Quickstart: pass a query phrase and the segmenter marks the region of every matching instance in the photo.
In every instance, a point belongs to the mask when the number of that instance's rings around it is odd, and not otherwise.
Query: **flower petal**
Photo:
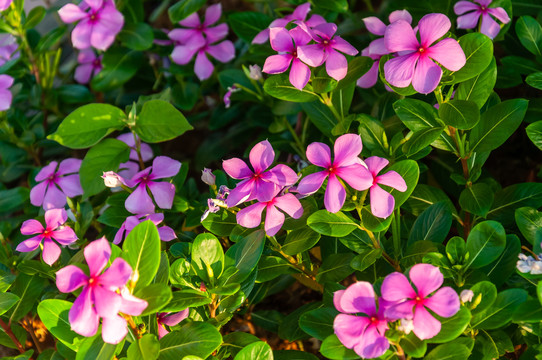
[[[423,47],[428,47],[437,40],[446,34],[451,26],[451,22],[446,15],[437,13],[436,13],[426,15],[419,20],[418,26],[420,38],[420,42]]]
[[[221,23],[216,26],[205,29],[203,31],[207,38],[207,41],[209,44],[217,42],[223,39],[228,35],[229,29],[228,25],[225,23]]]
[[[370,199],[371,213],[375,216],[381,218],[386,218],[390,216],[393,211],[395,203],[393,196],[384,190],[379,186],[375,184],[370,189]]]
[[[80,178],[78,174],[64,176],[57,178],[56,183],[62,190],[66,197],[73,197],[78,196],[83,194],[83,190],[80,183]]]
[[[293,218],[298,220],[302,216],[303,212],[303,208],[301,204],[297,198],[291,193],[284,194],[286,195],[275,198],[274,205],[285,212]]]
[[[331,174],[329,177],[327,187],[325,193],[324,199],[324,203],[325,207],[329,212],[334,213],[338,212],[344,204],[346,196],[346,192],[343,186],[334,174]]]
[[[179,24],[185,27],[188,27],[195,28],[202,24],[201,23],[198,15],[197,12],[194,12],[184,19],[179,22]]]
[[[411,25],[404,20],[399,20],[387,26],[384,37],[386,48],[391,52],[405,51],[409,50],[413,51],[417,51],[419,47],[419,43],[413,30]]]
[[[220,18],[222,14],[222,7],[220,3],[214,5],[212,5],[207,8],[205,12],[205,16],[204,18],[203,25],[208,26],[213,24],[217,22]]]
[[[23,252],[30,252],[36,250],[39,246],[43,238],[43,236],[42,235],[38,235],[30,238],[23,241],[17,246],[16,251]]]
[[[67,245],[71,244],[77,240],[78,239],[75,233],[70,227],[66,226],[65,226],[60,229],[51,232],[51,237],[62,245]]]
[[[11,106],[12,100],[12,94],[10,90],[6,90],[0,89],[0,111],[4,111],[8,110]],[[1,57],[0,60],[1,62]]]
[[[389,346],[389,342],[386,337],[379,334],[377,330],[376,326],[368,326],[363,334],[362,339],[358,345],[353,348],[357,354],[364,358],[368,359],[372,358],[376,358],[384,354],[388,350]]]
[[[170,158],[166,156],[157,156],[153,161],[151,176],[152,179],[158,179],[172,177],[176,175],[179,171],[181,167],[181,162]]]
[[[274,205],[268,205],[267,210],[266,217],[264,227],[265,231],[268,236],[273,236],[279,231],[282,226],[284,222],[285,218],[284,214],[278,210]]]
[[[289,79],[291,84],[298,89],[301,90],[306,86],[310,78],[311,73],[309,67],[297,58],[293,58],[292,65],[289,75]]]
[[[129,280],[132,273],[132,268],[124,259],[120,258],[116,258],[108,269],[102,274],[99,277],[98,284],[102,285],[111,289],[119,288],[124,286]]]
[[[412,21],[412,17],[410,13],[406,10],[394,10],[388,17],[390,24],[394,22],[399,20],[403,20],[409,23],[409,25]]]
[[[404,274],[397,272],[388,275],[384,280],[381,287],[381,293],[383,298],[387,301],[393,302],[397,302],[402,301],[409,298],[413,299],[416,297],[416,293],[410,284],[407,278]]]
[[[364,74],[363,76],[358,79],[356,83],[358,87],[365,88],[369,88],[375,85],[378,79],[379,61],[375,61],[369,71]]]
[[[84,256],[86,260],[89,267],[90,276],[95,277],[99,275],[103,270],[107,264],[111,255],[111,248],[106,238],[102,237],[103,238],[90,242],[84,249]]]
[[[376,177],[375,180],[376,183],[384,185],[389,186],[401,192],[403,192],[407,190],[407,186],[405,181],[404,180],[401,175],[394,171],[390,171],[382,175]]]
[[[138,298],[129,293],[128,288],[122,288],[121,291],[121,303],[120,312],[131,315],[138,316],[146,309],[148,305],[147,301]]]
[[[117,344],[121,342],[128,333],[126,320],[118,315],[108,318],[104,318],[102,322],[102,338],[105,343],[112,344]]]
[[[419,58],[419,53],[415,53],[409,54],[396,57],[389,60],[384,64],[384,69],[385,79],[392,85],[398,87],[407,87],[412,81],[416,64]]]
[[[510,18],[506,11],[501,7],[496,7],[498,8],[488,8],[488,12],[500,21],[505,24],[509,22],[510,22]]]
[[[42,205],[45,210],[53,209],[58,208],[63,208],[66,204],[66,195],[61,191],[52,183],[47,189],[44,196]]]
[[[500,25],[488,14],[483,14],[482,16],[482,20],[480,30],[481,33],[486,35],[490,38],[493,39],[497,36],[500,30]]]
[[[80,20],[87,17],[87,13],[84,11],[78,6],[74,4],[67,4],[58,10],[58,13],[61,19],[64,23],[72,23]]]
[[[56,285],[60,292],[67,293],[72,292],[82,286],[86,285],[88,282],[88,278],[84,272],[78,267],[74,265],[69,265],[56,272]]]
[[[88,19],[84,18],[80,23],[78,23],[72,31],[71,37],[72,41],[74,47],[78,49],[85,49],[91,47],[91,37],[93,26],[89,23]]]
[[[261,217],[263,209],[267,206],[265,205],[267,204],[259,202],[259,203],[254,204],[240,210],[236,215],[237,223],[242,226],[248,228],[253,228],[258,227],[261,223]]]
[[[237,205],[242,202],[247,201],[251,195],[253,191],[254,184],[254,180],[250,179],[246,179],[248,180],[244,180],[237,184],[236,188],[232,189],[229,194],[226,200],[227,207],[233,207]]]
[[[25,235],[42,234],[45,229],[40,222],[34,219],[31,219],[24,221],[20,228],[21,234]]]
[[[231,158],[233,159],[223,160],[222,164],[224,171],[231,177],[235,179],[244,179],[252,177],[253,173],[248,166],[244,161],[238,158]]]
[[[412,84],[414,89],[420,93],[427,94],[435,90],[439,83],[442,76],[442,70],[439,66],[426,56],[421,56],[415,69],[412,79]]]
[[[61,250],[59,246],[50,239],[48,238],[44,238],[43,241],[43,246],[42,257],[45,263],[46,263],[51,266],[53,263],[57,261],[61,253]]]
[[[264,171],[271,165],[274,160],[275,154],[273,149],[271,145],[267,139],[256,144],[251,150],[249,156],[250,162],[256,174]]]
[[[206,51],[210,55],[217,60],[223,63],[226,63],[232,60],[235,56],[235,49],[233,44],[230,40],[226,40],[214,45],[209,45]]]
[[[359,51],[353,46],[350,43],[343,39],[339,36],[335,36],[331,41],[330,43],[332,48],[345,54],[353,56],[357,55]]]
[[[362,19],[366,27],[369,32],[375,35],[383,36],[385,32],[386,28],[386,26],[383,21],[376,17],[372,16],[371,17],[367,17]]]
[[[464,66],[466,62],[466,58],[464,53],[461,47],[458,42],[454,39],[448,38],[449,39],[444,39],[428,49],[428,56],[438,62],[447,69],[452,71],[456,71],[460,69]]]
[[[197,52],[201,49],[201,45],[197,45],[193,42],[183,45],[179,45],[175,46],[173,51],[171,55],[172,60],[177,64],[181,65],[185,65],[189,63]]]
[[[355,314],[356,313],[362,313],[367,314],[369,317],[377,315],[376,307],[375,292],[371,283],[364,281],[359,281],[349,286],[342,295],[340,302],[340,306],[344,312]]]
[[[307,158],[312,164],[322,167],[326,168],[326,169],[332,165],[331,158],[331,154],[329,146],[323,143],[318,142],[314,142],[308,145],[306,152]]]
[[[159,236],[161,241],[170,241],[176,238],[178,238],[177,237],[173,229],[167,226],[163,226],[159,228],[158,229]]]
[[[326,57],[323,47],[319,44],[308,44],[310,45],[298,46],[296,50],[299,59],[308,65],[312,67],[316,67],[321,65],[325,61]]]
[[[174,326],[181,322],[183,320],[187,318],[189,314],[189,310],[188,308],[179,312],[168,315],[163,318],[162,323],[169,326]]]
[[[143,184],[139,184],[135,190],[128,197],[125,202],[125,206],[128,211],[134,214],[143,214],[154,213],[155,207],[153,202],[146,190],[146,186]]]
[[[291,37],[294,41],[296,47],[305,45],[309,43],[312,39],[310,35],[300,26],[299,26],[289,30],[289,33]],[[294,46],[291,50],[295,50]]]
[[[425,306],[435,312],[437,315],[448,318],[454,315],[459,311],[460,307],[460,302],[459,297],[455,290],[450,287],[444,287],[437,291],[434,295],[427,299],[424,303]]]
[[[40,182],[54,175],[58,164],[56,161],[52,161],[47,165],[40,170],[36,176],[35,179],[36,182]]]
[[[358,156],[362,150],[362,141],[360,136],[356,134],[346,134],[339,137],[336,141],[334,145],[334,155],[333,166],[340,167],[352,165],[358,163]]]
[[[200,50],[197,54],[195,64],[194,70],[196,75],[199,79],[201,81],[205,80],[211,76],[214,70],[214,66],[207,57],[204,51]]]
[[[327,53],[327,58],[325,63],[326,65],[326,71],[328,75],[338,81],[342,80],[346,76],[348,68],[348,63],[346,57],[337,51],[333,50],[329,50]]]
[[[368,56],[380,56],[385,55],[390,53],[386,46],[384,38],[378,38],[380,39],[373,40],[369,45],[369,51]]]
[[[71,328],[74,332],[87,337],[93,336],[97,332],[99,321],[99,317],[94,309],[91,297],[91,292],[89,287],[84,287],[82,291],[73,304],[69,312],[69,320]]]
[[[339,314],[334,318],[333,328],[335,333],[343,345],[348,348],[352,348],[359,343],[365,330],[370,323],[370,321],[367,317],[349,315],[345,314]]]
[[[286,165],[282,164],[278,164],[270,170],[262,174],[261,178],[267,181],[272,182],[280,186],[290,186],[297,182],[298,178],[299,178],[295,171]]]
[[[87,84],[90,80],[93,70],[93,65],[91,64],[84,64],[79,66],[75,69],[74,78],[78,83],[83,84]]]
[[[345,181],[353,188],[360,191],[368,189],[372,186],[373,182],[373,177],[369,171],[363,165],[359,164],[355,164],[345,167],[341,167],[335,170],[336,175]]]
[[[94,286],[92,289],[94,306],[99,317],[108,318],[116,316],[120,309],[121,303],[121,295],[102,286]]]
[[[364,161],[372,175],[376,177],[381,170],[389,164],[389,162],[387,159],[376,156],[372,156],[364,160]]]
[[[297,187],[297,191],[301,194],[305,195],[309,195],[319,190],[321,187],[324,181],[328,175],[327,171],[320,171],[306,176],[301,179]]]
[[[172,183],[166,182],[149,182],[148,187],[150,190],[158,207],[164,209],[171,209],[173,202],[175,194],[175,187]]]
[[[292,60],[292,55],[288,54],[275,54],[277,55],[272,55],[266,58],[262,71],[269,74],[276,74],[284,72],[288,69]]]
[[[254,181],[254,186],[251,197],[252,199],[256,198],[259,201],[264,202],[271,201],[281,189],[278,186],[271,182],[263,181],[262,179],[258,179]]]
[[[427,297],[431,293],[439,288],[442,284],[444,278],[439,268],[430,264],[416,264],[411,268],[409,272],[409,276],[411,280],[416,287],[419,296],[423,298]]]
[[[477,27],[479,20],[479,18],[481,14],[478,12],[473,12],[458,17],[457,20],[457,28],[460,29],[472,29]]]
[[[288,30],[282,27],[274,27],[269,29],[269,36],[270,42],[272,49],[278,52],[285,52],[292,53],[295,49],[294,45],[293,40]]]
[[[479,10],[480,6],[470,1],[458,1],[454,6],[454,11],[456,15],[461,15],[467,12],[472,11]],[[480,15],[478,14],[477,18]]]
[[[441,323],[435,318],[422,306],[416,306],[413,319],[413,331],[416,336],[421,340],[429,339],[435,336],[440,332],[441,328]]]

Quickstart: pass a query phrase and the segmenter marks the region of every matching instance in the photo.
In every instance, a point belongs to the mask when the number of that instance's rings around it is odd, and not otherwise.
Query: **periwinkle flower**
[[[33,206],[41,206],[46,210],[57,208],[62,208],[67,204],[66,197],[72,197],[82,195],[83,191],[80,184],[79,171],[82,162],[80,159],[70,158],[62,161],[60,165],[55,161],[42,168],[34,179],[39,183],[30,190],[30,200]]]
[[[125,287],[132,273],[132,267],[122,258],[116,258],[108,269],[104,270],[111,256],[111,247],[105,237],[90,243],[85,248],[83,253],[89,268],[89,275],[75,265],[69,265],[56,272],[56,284],[60,292],[69,293],[81,287],[84,287],[69,311],[69,321],[72,330],[81,335],[88,337],[95,335],[99,325],[99,317],[103,318],[102,323],[102,337],[105,343],[118,344],[127,334],[127,323],[125,319],[117,314],[120,313],[139,316],[147,306],[147,302],[131,295]]]
[[[0,67],[10,60],[18,58],[21,54],[17,51],[18,45],[16,39],[13,35],[9,34],[0,34]]]
[[[125,221],[117,232],[114,238],[113,244],[118,245],[124,238],[128,236],[131,231],[140,223],[147,220],[151,220],[153,224],[157,226],[163,222],[164,218],[164,214],[160,213],[155,213],[153,214],[143,214],[132,216],[127,217]],[[171,241],[177,237],[173,229],[165,225],[158,228],[160,240],[165,241]]]
[[[466,290],[462,290],[459,296],[460,298],[460,302],[463,303],[471,302],[473,298],[474,294],[474,292],[473,291],[469,289],[464,289]]]
[[[11,105],[12,99],[12,94],[9,89],[13,84],[14,80],[10,75],[0,74],[0,111],[5,111],[9,109]]]
[[[61,252],[60,248],[53,240],[64,246],[69,245],[76,241],[77,237],[74,231],[69,227],[64,225],[67,220],[67,212],[63,209],[53,209],[45,211],[45,227],[38,221],[33,219],[27,220],[21,225],[21,233],[24,235],[37,235],[23,241],[17,246],[16,250],[20,252],[28,252],[33,251],[41,245],[43,246],[42,256],[45,263],[51,265],[58,260]]]
[[[96,75],[102,70],[102,55],[96,56],[95,51],[89,48],[80,51],[78,55],[77,60],[80,65],[75,69],[74,77],[77,82],[81,84],[86,84]]]
[[[510,18],[506,11],[501,7],[497,7],[493,8],[489,7],[492,1],[493,0],[474,0],[475,3],[468,1],[458,1],[454,6],[454,12],[458,15],[462,15],[457,18],[457,27],[460,29],[471,29],[477,26],[481,16],[481,21],[480,32],[493,39],[497,36],[501,28],[500,25],[491,17],[494,17],[504,24],[510,23]]]
[[[170,326],[175,326],[183,320],[187,318],[189,314],[189,310],[188,308],[176,313],[157,313],[156,319],[157,319],[158,330],[158,334],[159,340],[170,332],[165,328],[165,325]]]
[[[74,4],[66,4],[57,12],[64,23],[73,23],[79,21],[73,30],[71,35],[73,46],[78,49],[86,49],[92,47],[104,51],[108,49],[114,41],[116,36],[121,30],[124,24],[124,18],[120,11],[117,10],[113,0],[85,0],[79,6]]]
[[[361,164],[361,160],[358,157],[362,150],[362,143],[360,135],[350,134],[346,134],[339,137],[336,141],[334,147],[334,158],[332,162],[331,157],[331,153],[328,145],[318,142],[314,142],[307,147],[306,155],[308,160],[313,164],[324,168],[324,170],[306,176],[302,178],[297,188],[298,193],[309,195],[316,192],[322,185],[325,179],[329,177],[326,190],[325,189],[324,203],[326,208],[329,212],[336,213],[341,209],[345,201],[346,195],[345,189],[339,180],[339,178],[343,180],[356,190],[365,190],[372,186],[373,181],[373,177],[369,171]]]
[[[249,65],[249,78],[253,80],[258,81],[262,80],[263,76],[262,74],[262,70],[260,66],[256,64],[252,65]]]
[[[389,347],[389,342],[385,336],[385,333],[388,328],[388,321],[384,316],[384,306],[379,303],[379,309],[377,310],[375,293],[371,284],[364,281],[351,284],[346,290],[339,290],[334,293],[333,301],[336,309],[342,313],[336,316],[333,325],[334,331],[342,344],[346,347],[354,350],[361,358],[375,358],[384,354]],[[362,314],[360,316],[350,314]]]
[[[438,315],[446,318],[454,315],[460,310],[460,300],[456,292],[450,287],[444,287],[440,288],[443,282],[443,276],[438,267],[428,264],[416,264],[409,271],[410,278],[417,290],[413,289],[406,276],[399,272],[395,272],[387,276],[382,283],[381,292],[384,300],[393,304],[386,308],[385,315],[391,319],[413,319],[413,333],[421,340],[430,339],[440,332],[441,324],[428,310],[432,311]]]
[[[140,141],[138,136],[130,132],[117,136],[117,140],[121,141],[128,145],[131,149],[129,159],[134,161],[138,161],[139,159],[137,152],[136,140],[139,141],[140,151],[141,157],[143,162],[146,162],[153,158],[153,151],[151,147],[146,143]]]
[[[220,3],[207,7],[203,22],[200,19],[196,11],[178,23],[185,28],[179,28],[171,30],[168,35],[171,39],[181,43],[187,43],[190,39],[194,39],[201,44],[207,41],[211,43],[221,40],[227,36],[229,28],[227,24],[223,23],[213,26],[220,18],[222,15],[222,7]]]
[[[418,40],[414,31],[409,23],[403,20],[395,21],[386,28],[384,40],[386,48],[391,52],[398,52],[398,56],[387,61],[384,66],[385,78],[392,85],[400,88],[407,87],[412,83],[414,89],[421,94],[428,94],[437,88],[442,76],[442,69],[433,60],[451,71],[456,71],[462,68],[466,62],[465,54],[457,41],[451,38],[447,38],[437,42],[436,41],[447,33],[451,26],[450,20],[443,14],[434,13],[423,16],[418,24],[418,28],[420,40]]]
[[[381,188],[378,184],[389,186],[401,192],[407,191],[407,186],[403,178],[396,171],[390,171],[381,175],[377,175],[389,162],[387,159],[374,156],[365,159],[365,163],[373,177],[373,181],[369,191],[370,195],[371,213],[375,216],[381,218],[387,218],[393,211],[395,205],[395,201],[393,196]]]
[[[11,4],[13,0],[0,0],[0,11],[3,11],[7,9]]]

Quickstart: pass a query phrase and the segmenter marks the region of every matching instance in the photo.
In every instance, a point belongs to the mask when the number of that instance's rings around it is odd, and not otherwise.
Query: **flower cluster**
[[[440,287],[443,283],[443,276],[438,267],[428,264],[417,264],[410,269],[409,276],[416,289],[413,288],[406,276],[401,273],[396,272],[389,275],[384,279],[381,289],[381,298],[377,297],[371,284],[367,282],[358,282],[350,286],[345,290],[340,290],[334,293],[334,306],[342,313],[336,316],[334,323],[334,330],[341,343],[354,351],[363,358],[375,358],[384,354],[389,347],[389,342],[385,335],[390,323],[400,320],[399,330],[407,332],[413,331],[420,340],[430,339],[440,332],[441,324],[428,310],[433,312],[442,317],[448,318],[456,314],[460,308],[460,299],[456,292],[450,287]]]
[[[222,14],[222,10],[221,3],[207,7],[203,23],[196,12],[192,14],[178,23],[185,28],[174,29],[168,33],[169,38],[175,42],[175,46],[171,56],[172,60],[179,65],[185,65],[190,62],[195,55],[196,57],[194,71],[197,77],[202,81],[210,77],[215,68],[207,56],[208,55],[223,63],[231,61],[235,55],[235,49],[233,43],[228,40],[221,41],[228,35],[228,24],[224,23],[213,26],[220,18]]]

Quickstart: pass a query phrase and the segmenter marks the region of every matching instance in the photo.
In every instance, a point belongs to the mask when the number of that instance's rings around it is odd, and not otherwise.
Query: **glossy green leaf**
[[[538,183],[522,183],[509,186],[495,193],[495,200],[492,209],[488,212],[487,217],[489,219],[493,219],[500,222],[504,225],[512,224],[514,221],[514,214],[516,209],[518,208],[527,206],[535,208],[542,206],[542,184]]]
[[[4,314],[6,312],[13,307],[13,305],[21,299],[16,295],[12,293],[3,292],[1,293],[0,294],[0,315]]]
[[[235,34],[247,43],[250,44],[256,35],[269,25],[272,20],[270,17],[265,14],[260,12],[245,11],[243,12],[233,12],[228,17],[228,23]]]
[[[499,293],[494,303],[483,311],[474,315],[471,321],[471,324],[473,328],[488,330],[497,329],[504,326],[510,321],[515,310],[519,308],[527,299],[527,292],[522,289],[508,289]]]
[[[354,257],[353,253],[338,253],[336,254],[332,254],[327,256],[322,263],[318,271],[316,278],[317,281],[321,283],[328,282],[337,282],[341,281],[351,274],[355,270],[349,265]]]
[[[137,279],[136,289],[140,289],[151,283],[157,272],[160,261],[160,240],[158,231],[155,225],[149,219],[137,225],[128,235],[124,241],[122,257],[131,265],[133,273],[134,280]]]
[[[390,188],[384,186],[384,188],[390,189],[389,192],[395,199],[395,210],[399,207],[408,199],[410,195],[415,189],[418,182],[420,170],[418,165],[416,161],[412,160],[404,160],[396,163],[384,169],[381,173],[385,173],[389,171],[395,171],[403,177],[407,186],[407,190],[403,192],[399,192],[398,190]]]
[[[281,257],[271,256],[262,256],[258,264],[258,269],[256,282],[266,282],[276,278],[281,275],[288,273],[297,272],[292,267],[290,263]]]
[[[478,108],[482,108],[493,91],[497,77],[497,70],[495,58],[493,58],[487,68],[482,72],[474,77],[459,84],[457,88],[455,98],[459,100],[466,100],[474,102]]]
[[[204,0],[182,0],[177,2],[172,6],[168,10],[168,14],[170,19],[172,23],[177,23],[187,17],[201,8],[207,2]]]
[[[151,360],[155,360],[159,357],[160,345],[155,335],[151,334],[145,334],[139,339],[133,342],[129,347],[127,351],[127,355],[128,359]]]
[[[30,276],[22,273],[18,274],[16,279],[10,290],[13,294],[17,295],[20,299],[8,312],[9,318],[9,322],[16,322],[25,316],[33,307],[35,303],[39,300],[39,296],[45,287],[46,280],[36,275]]]
[[[246,346],[235,356],[234,360],[273,360],[273,354],[270,346],[266,342],[262,341],[257,341],[259,342],[254,342]]]
[[[444,202],[439,202],[428,207],[417,219],[412,227],[409,235],[408,244],[421,240],[427,240],[442,244],[447,237],[452,224],[452,214],[449,205]]]
[[[335,308],[319,308],[306,312],[300,316],[299,323],[300,328],[304,331],[311,336],[316,338],[320,340],[323,340],[334,333],[333,326],[333,322],[335,318],[339,313]]]
[[[288,255],[295,255],[307,250],[311,249],[319,240],[321,236],[320,234],[314,231],[310,227],[305,227],[289,232],[287,236],[282,247],[282,251]]]
[[[229,236],[232,231],[237,225],[236,216],[228,211],[221,211],[217,213],[210,213],[205,220],[201,222],[204,227],[209,231],[218,236]]]
[[[322,343],[320,349],[320,353],[324,356],[329,359],[336,360],[344,360],[359,359],[359,356],[352,350],[345,347],[339,340],[336,335],[329,335]]]
[[[470,354],[469,349],[463,345],[453,344],[448,344],[439,345],[427,354],[424,359],[427,360],[464,360],[468,358]]]
[[[11,213],[20,209],[24,205],[29,202],[29,196],[30,192],[28,188],[24,187],[17,187],[12,189],[4,190],[0,190],[0,214]]]
[[[478,216],[485,217],[491,208],[493,204],[494,198],[494,191],[490,187],[490,186],[484,183],[479,183],[471,186],[467,187],[462,191],[459,199],[459,203],[464,210]]]
[[[402,149],[406,156],[410,157],[416,154],[428,146],[440,137],[443,132],[444,128],[442,127],[436,127],[434,128],[428,128],[420,130],[415,132],[409,140],[403,145]]]
[[[382,249],[367,248],[363,251],[357,255],[351,260],[350,265],[353,269],[359,271],[363,271],[370,266],[376,262],[382,255]]]
[[[106,343],[103,340],[101,334],[97,334],[92,337],[87,338],[82,341],[77,351],[77,354],[75,360],[111,360],[115,355],[117,345]]]
[[[515,220],[518,227],[525,239],[534,246],[537,235],[542,233],[542,213],[533,208],[529,207],[524,207],[516,209],[515,214]]]
[[[152,47],[154,38],[152,26],[142,22],[138,23],[129,23],[125,24],[118,36],[119,39],[123,45],[130,49],[135,50],[141,51],[146,50]]]
[[[437,110],[429,104],[423,101],[414,99],[407,99],[409,98],[396,101],[393,105],[393,107],[397,115],[407,128],[414,132],[430,128],[440,127],[442,125],[436,120]]]
[[[172,298],[172,293],[171,288],[167,284],[159,283],[154,283],[156,284],[151,284],[137,290],[134,294],[137,298],[147,301],[148,305],[144,310],[141,315],[142,316],[148,315],[156,313],[165,306],[169,303]]]
[[[222,337],[219,331],[214,327],[206,323],[198,322],[193,322],[183,326],[178,330],[169,333],[160,340],[160,359],[165,360],[176,360],[181,359],[185,356],[189,355],[193,355],[206,358],[218,348],[222,342]]]
[[[46,299],[39,303],[37,310],[38,315],[45,326],[53,336],[69,348],[75,351],[78,349],[84,337],[72,331],[69,321],[69,311],[72,307],[72,303],[64,300],[52,299]]]
[[[331,213],[326,210],[319,210],[310,215],[306,222],[308,226],[315,231],[323,235],[338,237],[346,236],[356,228],[358,227],[355,221],[341,212]]]
[[[279,337],[286,340],[291,341],[295,341],[303,339],[307,339],[310,337],[300,328],[299,323],[300,317],[305,313],[320,307],[322,305],[316,301],[311,303],[305,304],[295,310],[283,318],[279,325],[278,332]]]
[[[302,108],[316,128],[321,131],[324,135],[328,137],[332,137],[332,132],[335,126],[337,126],[338,122],[332,111],[325,105],[318,101],[312,101],[300,104]]]
[[[161,142],[173,139],[183,134],[187,131],[193,129],[181,112],[177,110],[174,106],[167,102],[162,100],[151,100],[146,102],[137,117],[135,131],[144,142],[152,143]]]
[[[532,74],[531,74],[526,77],[526,83],[532,87],[538,89],[538,90],[542,90],[542,72],[537,72]],[[542,41],[541,44],[542,46]]]
[[[308,352],[293,350],[273,350],[273,352],[274,360],[318,360],[318,357]]]
[[[360,77],[364,75],[372,66],[374,61],[370,57],[364,56],[357,56],[348,62],[348,70],[346,75],[343,79],[339,81],[335,90],[343,89],[350,84],[357,81]]]
[[[526,15],[519,18],[516,22],[515,28],[517,36],[523,46],[533,54],[536,56],[542,56],[542,28],[540,24],[537,20],[530,16]]]
[[[347,0],[336,0],[332,1],[320,0],[313,0],[315,6],[323,9],[341,13],[343,13],[348,11],[348,4]]]
[[[239,240],[235,245],[234,245],[227,250],[226,255],[226,264],[235,266],[238,271],[227,279],[228,283],[240,283],[246,279],[251,273],[258,263],[263,251],[265,240],[265,234],[263,230],[258,230]]]
[[[177,312],[185,309],[189,307],[196,307],[208,304],[212,302],[212,299],[208,297],[206,293],[197,290],[187,289],[185,290],[176,291],[172,293],[172,297],[168,304],[162,309],[162,312]]]
[[[94,90],[103,92],[112,90],[121,86],[133,77],[137,72],[143,63],[144,60],[142,52],[120,48],[112,48],[105,53],[102,60],[103,69],[95,76],[91,79],[91,86]]]
[[[46,9],[42,6],[36,6],[27,14],[24,26],[25,29],[32,29],[42,21],[46,14]]]
[[[527,126],[526,131],[527,134],[529,138],[533,143],[533,144],[541,150],[542,150],[542,121],[537,121]]]
[[[506,234],[502,225],[495,221],[484,221],[484,222],[477,224],[471,231],[468,236],[466,244],[467,251],[469,252],[469,258],[465,266],[473,268],[478,268],[486,265],[497,259],[504,250],[506,242]]]
[[[453,100],[440,104],[439,111],[439,116],[445,124],[461,130],[467,130],[473,128],[478,122],[480,118],[480,112],[479,107],[475,102],[467,100]]]
[[[421,340],[411,331],[409,334],[401,338],[399,344],[402,348],[405,353],[413,357],[418,358],[423,357],[427,350],[427,342]]]
[[[458,83],[472,78],[482,73],[489,65],[493,58],[493,43],[491,39],[485,35],[477,32],[473,32],[465,35],[459,38],[458,41],[466,56],[466,64],[459,70],[452,73],[454,83]]]
[[[497,260],[490,264],[478,270],[487,275],[488,277],[496,286],[501,287],[512,275],[516,273],[517,256],[521,250],[521,241],[515,234],[508,234],[506,237],[507,242],[504,250]]]
[[[467,307],[462,306],[456,314],[447,318],[437,317],[441,324],[441,329],[439,333],[434,337],[429,340],[429,342],[434,343],[444,343],[449,342],[460,336],[466,329],[470,322],[471,318],[471,313]]]
[[[213,235],[208,233],[204,233],[198,235],[194,241],[192,247],[192,258],[191,265],[196,274],[207,283],[214,283],[215,279],[219,278],[224,268],[224,253],[221,245],[217,238]]]
[[[283,74],[279,75],[272,75],[267,78],[264,84],[264,91],[268,94],[276,98],[293,102],[309,102],[316,101],[320,98],[312,91],[311,85],[307,85],[303,90],[296,89],[290,82],[287,74]]]

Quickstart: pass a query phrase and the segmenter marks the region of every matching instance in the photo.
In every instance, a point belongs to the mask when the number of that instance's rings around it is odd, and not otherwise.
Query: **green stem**
[[[306,147],[304,147],[303,143],[295,131],[295,130],[291,125],[286,117],[283,117],[284,121],[284,123],[291,134],[298,148],[299,149],[296,149],[298,153],[302,158],[306,159],[306,156],[304,151],[302,150]]]
[[[392,233],[394,246],[395,258],[398,259],[401,255],[401,248],[400,227],[400,209],[398,206],[398,208],[394,210],[394,217],[392,221]]]
[[[339,114],[337,110],[333,105],[332,101],[331,96],[328,95],[328,93],[325,93],[321,94],[321,102],[327,106],[336,118],[338,122],[341,122],[343,120],[341,115]]]

